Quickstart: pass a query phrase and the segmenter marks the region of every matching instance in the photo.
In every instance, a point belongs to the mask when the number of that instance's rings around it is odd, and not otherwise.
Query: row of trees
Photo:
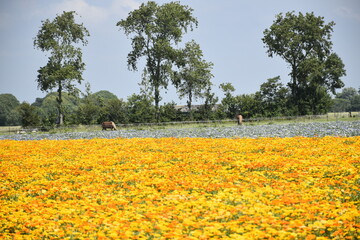
[[[197,26],[197,20],[192,14],[192,9],[177,2],[171,2],[160,6],[152,0],[141,5],[139,9],[132,11],[127,18],[118,22],[117,26],[124,31],[127,36],[131,37],[133,50],[128,55],[128,66],[130,70],[137,71],[139,58],[145,57],[146,64],[144,71],[142,85],[147,85],[152,93],[155,106],[155,119],[160,122],[160,111],[159,102],[161,101],[160,90],[167,87],[170,82],[177,88],[180,98],[187,97],[188,105],[191,109],[192,102],[205,94],[202,90],[211,88],[211,75],[212,63],[203,60],[203,55],[199,45],[193,40],[185,44],[184,48],[177,47],[182,40],[183,34]],[[73,82],[82,83],[82,75],[85,65],[82,61],[82,52],[78,44],[86,45],[89,32],[82,24],[75,23],[74,18],[75,12],[66,12],[57,16],[53,21],[47,20],[43,21],[40,29],[34,41],[35,47],[50,54],[47,65],[38,70],[38,87],[43,91],[57,89],[58,124],[63,124],[64,111],[62,105],[62,93],[65,89],[71,93],[75,90]]]
[[[231,117],[240,112],[245,116],[260,115],[266,116],[283,114],[292,115],[319,114],[329,110],[331,103],[331,93],[335,95],[335,90],[345,86],[340,78],[345,75],[344,63],[332,50],[331,35],[335,22],[325,23],[323,17],[318,17],[311,13],[297,15],[293,12],[277,15],[275,20],[269,29],[265,29],[263,40],[269,57],[277,55],[284,59],[291,69],[289,84],[284,88],[277,78],[270,79],[262,85],[259,92],[253,95],[232,96],[234,91],[233,85],[224,83],[220,86],[225,93],[225,97],[220,104],[221,108],[216,116],[211,115],[213,108],[218,100],[212,92],[211,73],[213,64],[204,60],[200,45],[193,40],[181,46],[183,35],[197,27],[198,21],[193,15],[193,9],[178,2],[172,2],[159,5],[153,1],[149,1],[130,13],[127,18],[119,21],[117,25],[131,40],[132,50],[127,57],[128,66],[130,70],[137,71],[139,59],[144,59],[143,78],[141,84],[147,93],[139,95],[132,95],[154,103],[149,105],[149,109],[154,108],[153,118],[157,121],[162,121],[165,117],[159,104],[161,100],[161,90],[167,88],[170,83],[175,86],[181,98],[186,98],[191,120],[195,118],[192,108],[192,102],[200,98],[204,101],[203,118],[214,118]],[[39,69],[37,79],[38,87],[43,91],[56,91],[57,124],[63,124],[65,111],[63,100],[65,91],[75,96],[78,94],[74,83],[79,83],[83,82],[82,73],[86,67],[82,60],[82,51],[80,47],[87,45],[88,30],[81,24],[75,23],[75,12],[64,12],[52,21],[48,20],[43,21],[40,29],[34,40],[34,46],[42,51],[49,53],[48,63]],[[81,103],[88,107],[88,97],[84,96]],[[133,121],[131,116],[124,118],[119,122]],[[127,103],[127,110],[131,108],[131,97]]]
[[[220,86],[224,94],[224,96],[221,101],[216,97],[212,95],[204,104],[191,109],[190,112],[187,106],[181,106],[187,110],[185,112],[173,102],[164,104],[159,107],[160,117],[161,122],[191,120],[211,120],[234,119],[236,113],[241,109],[241,113],[245,118],[258,117],[271,117],[291,115],[292,111],[288,105],[290,101],[290,89],[282,85],[279,76],[268,80],[260,86],[260,90],[253,94],[234,95],[235,88],[229,83],[225,83]],[[152,96],[143,91],[139,94],[133,94],[124,101],[112,93],[107,91],[100,91],[95,93],[91,93],[89,84],[86,92],[81,97],[72,95],[74,94],[63,93],[63,111],[65,116],[64,120],[64,124],[100,124],[101,122],[110,120],[119,124],[136,123],[149,123],[156,122],[156,110],[153,104]],[[37,98],[35,102],[31,104],[25,102],[21,103],[11,94],[0,94],[0,126],[11,125],[36,126],[53,126],[58,118],[57,103],[57,92],[47,94],[44,98]],[[326,105],[330,107],[329,111],[338,112],[349,112],[360,111],[360,91],[350,87],[351,88],[344,88],[342,92],[336,94],[335,98],[330,98]]]
[[[95,93],[86,95],[79,97],[63,92],[62,95],[62,111],[64,115],[63,122],[68,125],[79,124],[99,124],[104,121],[113,121],[119,124],[138,123],[147,123],[158,122],[156,116],[157,112],[154,105],[151,97],[141,94],[133,94],[128,97],[126,101],[117,98],[114,94],[107,91],[100,91]],[[57,99],[57,92],[47,94],[44,98],[37,98],[35,102],[31,104],[24,102],[20,104],[16,97],[11,94],[0,94],[0,104],[7,108],[0,108],[0,126],[12,125],[33,126],[54,126],[58,118]],[[162,122],[189,120],[189,114],[178,108],[174,102],[159,106],[160,120]],[[196,110],[196,116],[201,115],[203,121],[206,114],[201,113],[201,109]]]

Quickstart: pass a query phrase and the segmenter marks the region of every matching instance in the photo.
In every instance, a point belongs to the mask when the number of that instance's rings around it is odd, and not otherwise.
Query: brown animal
[[[242,125],[243,119],[242,114],[241,116],[240,114],[236,116],[238,124],[238,125]]]
[[[103,122],[102,125],[102,130],[107,130],[105,129],[110,128],[112,130],[117,130],[115,123],[111,121],[107,121],[109,122]]]

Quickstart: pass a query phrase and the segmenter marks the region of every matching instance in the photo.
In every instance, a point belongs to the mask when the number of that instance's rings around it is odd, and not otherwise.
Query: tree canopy
[[[129,70],[137,71],[139,62],[143,57],[145,61],[142,77],[140,94],[132,94],[125,100],[119,99],[111,92],[104,90],[91,94],[89,82],[86,86],[86,93],[81,97],[75,83],[81,84],[85,64],[82,60],[82,46],[86,46],[89,32],[83,25],[75,22],[76,12],[64,12],[52,21],[45,19],[34,41],[34,47],[49,54],[47,64],[38,70],[37,83],[40,90],[50,92],[45,98],[37,98],[34,104],[21,103],[11,94],[0,94],[0,125],[52,125],[56,122],[61,125],[65,119],[66,124],[96,124],[110,120],[119,123],[137,123],[163,121],[176,121],[188,119],[196,120],[234,118],[238,113],[247,118],[260,116],[267,117],[290,115],[321,114],[325,113],[333,106],[333,111],[360,111],[360,95],[355,88],[346,88],[340,93],[336,94],[336,90],[345,86],[341,79],[346,74],[345,67],[341,59],[332,49],[331,36],[335,22],[326,23],[322,17],[309,13],[304,14],[291,12],[277,14],[271,27],[264,30],[263,42],[269,57],[280,56],[290,67],[290,80],[285,87],[280,81],[280,77],[270,78],[260,86],[260,90],[253,94],[234,95],[235,89],[231,83],[223,83],[218,86],[225,94],[219,105],[218,98],[211,91],[212,85],[211,81],[213,64],[204,60],[200,45],[193,40],[181,46],[183,35],[198,25],[198,21],[193,15],[193,9],[178,2],[171,2],[159,5],[154,1],[149,1],[129,13],[128,17],[117,22],[117,26],[131,39],[132,50],[128,53],[127,60]],[[187,109],[172,102],[159,106],[161,100],[160,91],[167,88],[169,84],[174,84],[180,99],[187,98]],[[195,107],[192,113],[192,102],[203,97],[204,105]],[[331,93],[336,95],[335,99],[331,99]]]
[[[277,55],[285,60],[291,68],[291,80],[288,84],[291,90],[291,97],[296,113],[301,114],[306,114],[310,113],[315,114],[321,113],[322,109],[329,107],[329,97],[328,92],[335,93],[335,90],[344,86],[341,77],[345,75],[344,64],[338,55],[332,51],[331,35],[335,22],[325,23],[324,18],[315,16],[314,13],[299,14],[297,15],[293,12],[289,12],[285,14],[278,14],[270,28],[265,30],[263,39],[269,57]]]
[[[270,117],[282,115],[287,114],[288,89],[284,87],[280,80],[280,76],[278,76],[273,78],[269,78],[266,82],[260,85],[260,91],[256,92],[256,96],[261,103],[261,114],[264,116]]]
[[[167,88],[170,79],[171,79],[173,63],[177,61],[179,56],[181,55],[181,51],[173,47],[181,41],[183,34],[197,26],[197,19],[191,15],[193,10],[187,6],[182,5],[178,2],[172,2],[159,5],[155,1],[151,1],[142,4],[138,9],[130,12],[127,18],[118,22],[117,26],[124,31],[127,36],[132,36],[132,50],[127,56],[129,69],[136,71],[138,60],[144,56],[146,60],[145,73],[149,75],[149,82],[152,88],[154,95],[155,106],[157,114],[156,118],[159,119],[159,103],[161,99],[160,92],[161,88]]]
[[[0,94],[0,126],[5,125],[11,124],[10,114],[16,107],[20,105],[20,103],[16,97],[14,95],[10,94]]]
[[[47,64],[39,69],[37,79],[39,89],[43,91],[48,91],[56,88],[58,93],[57,101],[58,105],[58,123],[63,125],[62,92],[65,90],[71,92],[77,91],[73,82],[76,81],[80,84],[83,79],[82,74],[85,68],[85,64],[82,60],[82,52],[80,47],[77,47],[78,44],[87,45],[86,37],[90,36],[88,30],[81,24],[75,23],[75,14],[74,10],[69,12],[65,12],[61,15],[57,15],[53,21],[48,20],[42,21],[42,25],[37,35],[34,40],[34,46],[42,51],[50,52]]]
[[[192,114],[191,107],[193,101],[205,96],[206,91],[211,85],[211,79],[213,76],[211,72],[213,64],[202,59],[203,55],[200,45],[193,40],[187,43],[183,52],[179,66],[179,72],[174,76],[175,85],[179,94],[180,99],[187,97],[187,105],[190,112],[190,118],[192,118]]]
[[[348,112],[355,111],[360,111],[360,90],[359,92],[354,88],[350,87],[342,89],[342,92],[337,93],[335,98],[334,100],[333,111],[337,112],[341,112],[348,111]]]

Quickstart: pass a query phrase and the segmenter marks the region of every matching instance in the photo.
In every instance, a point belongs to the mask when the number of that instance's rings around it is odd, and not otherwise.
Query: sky
[[[347,75],[341,79],[347,87],[360,88],[360,0],[196,0],[179,0],[181,4],[186,5],[193,9],[193,15],[199,22],[198,27],[184,35],[182,44],[193,39],[199,44],[203,52],[203,59],[214,64],[212,74],[213,91],[220,99],[224,96],[218,85],[230,82],[235,88],[235,95],[255,93],[266,80],[280,75],[281,81],[285,86],[289,81],[290,69],[286,62],[278,56],[268,57],[262,40],[264,30],[271,26],[277,14],[292,11],[305,13],[312,12],[317,16],[323,16],[326,23],[335,22],[332,35],[333,50],[344,62]],[[37,97],[44,97],[47,93],[39,90],[36,81],[37,71],[47,63],[48,54],[34,48],[33,42],[44,20],[52,20],[64,11],[77,11],[76,23],[83,23],[90,33],[87,46],[82,47],[83,57],[86,68],[83,74],[84,81],[78,88],[84,92],[86,82],[90,83],[92,92],[107,90],[125,100],[134,93],[139,95],[143,63],[139,63],[137,72],[129,71],[127,64],[127,55],[131,50],[131,40],[116,26],[117,22],[127,17],[129,13],[148,1],[136,0],[0,0],[0,93],[11,93],[21,102],[33,103]],[[179,99],[175,89],[171,87],[161,90],[162,104],[173,101],[180,105],[186,104],[186,99]],[[157,0],[160,5],[171,1]]]

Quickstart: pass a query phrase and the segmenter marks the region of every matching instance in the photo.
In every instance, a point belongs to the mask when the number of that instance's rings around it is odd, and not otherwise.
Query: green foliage
[[[355,96],[351,99],[351,107],[350,111],[360,111],[360,94],[359,94]]]
[[[16,126],[21,125],[21,118],[20,114],[18,110],[18,107],[15,108],[8,113],[6,117],[7,121],[6,124],[12,126]]]
[[[185,33],[198,25],[197,19],[193,15],[193,9],[178,2],[171,2],[160,5],[153,1],[144,3],[136,10],[130,12],[127,18],[118,22],[117,26],[131,39],[132,49],[127,57],[129,70],[137,71],[139,59],[144,58],[145,62],[140,94],[133,94],[124,101],[108,91],[90,92],[90,83],[86,83],[86,93],[80,98],[75,84],[83,82],[82,75],[86,65],[82,62],[81,46],[87,45],[88,30],[81,24],[75,23],[75,12],[64,12],[52,21],[48,20],[42,21],[42,25],[34,41],[34,47],[49,54],[47,64],[39,69],[37,78],[38,88],[43,91],[55,91],[42,98],[37,98],[32,105],[21,103],[11,94],[0,94],[0,125],[22,124],[26,126],[33,125],[52,125],[56,123],[75,124],[99,124],[104,121],[113,121],[118,124],[125,123],[141,123],[161,121],[201,120],[233,118],[239,113],[246,118],[262,116],[269,117],[288,115],[323,114],[327,112],[332,105],[334,111],[360,111],[360,94],[353,88],[346,88],[332,100],[329,93],[335,94],[336,90],[345,86],[341,80],[345,73],[344,64],[338,55],[332,51],[331,35],[335,22],[325,23],[324,17],[318,17],[311,13],[297,15],[293,12],[277,15],[271,27],[265,30],[263,40],[269,57],[277,55],[284,59],[291,69],[290,75],[291,79],[285,88],[280,81],[280,77],[271,78],[261,85],[259,91],[253,94],[234,95],[235,89],[231,83],[222,83],[219,87],[225,93],[220,105],[216,105],[219,100],[211,91],[212,63],[204,60],[200,45],[193,40],[185,44],[183,49],[178,47]],[[171,82],[176,88],[180,98],[186,98],[190,114],[177,111],[175,101],[159,107],[161,89],[166,89]],[[192,102],[203,98],[204,104],[193,109]]]
[[[140,58],[145,57],[146,61],[145,73],[149,75],[149,81],[154,92],[154,96],[156,115],[156,119],[159,120],[159,116],[160,88],[167,88],[169,80],[172,74],[172,64],[177,61],[182,52],[174,48],[182,39],[183,33],[197,25],[197,20],[192,15],[192,9],[177,2],[166,3],[160,6],[155,1],[150,1],[141,5],[139,9],[130,12],[127,18],[118,22],[117,26],[124,31],[127,36],[132,36],[132,50],[127,56],[129,69],[136,71],[138,62]]]
[[[11,125],[16,125],[17,121],[17,120],[12,117],[10,117],[10,114],[16,107],[20,105],[20,103],[14,95],[10,94],[0,94],[0,126]]]
[[[175,102],[169,102],[171,103],[167,103],[162,106],[160,106],[160,121],[162,122],[166,122],[181,121],[181,115],[179,111],[174,107],[176,106]]]
[[[129,122],[134,123],[148,123],[155,122],[155,108],[152,104],[151,100],[145,96],[143,95],[132,94],[128,99],[128,108],[127,112],[128,114]]]
[[[83,103],[78,107],[77,114],[77,122],[81,124],[87,124],[85,125],[93,124],[97,124],[100,114],[100,107],[95,104],[94,102],[90,101]]]
[[[207,89],[211,84],[211,79],[213,76],[211,72],[213,64],[202,59],[203,55],[202,51],[199,44],[194,41],[186,43],[185,49],[183,51],[179,65],[180,70],[174,74],[174,79],[175,85],[179,94],[180,99],[187,98],[187,106],[189,110],[190,114],[190,119],[193,120],[192,109],[192,104],[193,100],[197,100],[204,97]]]
[[[62,92],[65,91],[72,93],[77,91],[73,82],[75,81],[80,84],[82,80],[82,73],[85,69],[85,65],[82,61],[82,53],[81,48],[75,46],[79,44],[87,45],[86,37],[90,36],[88,30],[81,24],[75,23],[75,11],[65,12],[61,15],[57,15],[53,21],[48,20],[42,21],[42,26],[34,40],[34,46],[42,51],[50,53],[47,64],[39,69],[37,79],[39,89],[43,91],[49,91],[57,88],[58,95],[57,99],[58,119],[59,125],[63,124],[63,117],[64,111],[62,105]]]
[[[355,88],[349,87],[350,88],[345,88],[341,91],[343,92],[338,93],[333,101],[333,111],[336,112],[342,112],[346,111],[347,112],[356,111],[360,111],[360,95],[358,91],[357,92]]]
[[[258,100],[256,99],[255,94],[241,94],[243,95],[236,96],[235,99],[235,104],[237,107],[238,105],[240,110],[239,113],[245,118],[257,117],[260,116],[260,112],[259,108],[261,104],[260,104]]]
[[[18,106],[17,109],[18,112],[20,116],[21,125],[24,127],[33,126],[38,126],[41,124],[40,113],[39,109],[36,107],[29,104],[29,103],[24,102]]]
[[[41,118],[44,125],[54,125],[58,118],[58,105],[57,98],[58,94],[54,92],[48,94],[43,98],[37,98],[35,102],[32,106],[37,106],[39,109],[39,113]],[[62,110],[65,115],[64,122],[67,124],[74,124],[76,121],[76,113],[78,110],[79,98],[63,91],[62,96]]]
[[[104,116],[105,118],[101,120],[104,121],[113,121],[117,123],[127,123],[129,122],[128,115],[127,111],[128,111],[127,107],[127,103],[117,98],[115,99],[110,99],[106,104],[104,108],[105,115]]]
[[[219,86],[220,89],[224,92],[225,96],[228,96],[230,94],[231,96],[231,93],[235,91],[235,90],[234,86],[230,83],[221,83]]]
[[[196,119],[203,120],[214,120],[217,118],[216,114],[216,110],[215,108],[216,104],[218,101],[218,97],[215,96],[215,93],[212,93],[211,90],[211,85],[208,85],[206,89],[204,95],[204,100],[205,98],[204,104],[198,109],[199,117]]]
[[[350,108],[351,104],[349,100],[340,98],[335,98],[334,100],[333,98],[333,102],[332,111],[335,112],[344,112],[348,110]]]
[[[87,84],[87,89],[77,111],[77,122],[84,124],[98,124],[102,122],[110,120],[116,122],[126,122],[126,116],[125,118],[126,111],[125,103],[119,100],[116,95],[108,91],[103,90],[95,93],[91,93],[89,84]]]
[[[218,114],[220,118],[235,118],[236,115],[240,113],[240,108],[239,104],[236,100],[232,93],[236,90],[235,89],[231,83],[221,83],[219,87],[224,93],[225,97],[222,99],[220,108],[219,109]]]
[[[331,104],[329,92],[335,93],[335,90],[344,86],[340,78],[345,75],[344,65],[341,59],[332,50],[331,34],[333,30],[334,22],[326,24],[323,17],[317,17],[312,13],[308,13],[304,16],[301,12],[297,15],[293,12],[289,12],[284,15],[282,14],[277,15],[275,20],[269,29],[265,29],[263,40],[270,58],[277,55],[285,60],[291,68],[291,80],[288,85],[291,91],[291,101],[297,114],[316,114],[328,111]]]
[[[112,100],[118,99],[116,95],[110,92],[105,90],[102,90],[90,95],[89,97],[89,101],[91,101],[95,103],[97,105],[101,107],[105,106]]]
[[[258,109],[262,112],[259,112],[262,116],[267,117],[271,117],[284,115],[288,114],[289,109],[288,108],[288,98],[289,91],[283,85],[280,81],[280,76],[268,79],[265,83],[261,84],[260,91],[256,92],[255,95],[256,99],[261,103]]]
[[[342,91],[342,92],[336,94],[336,98],[337,98],[343,99],[351,101],[355,96],[359,95],[359,94],[356,90],[355,88],[350,87],[348,88],[344,88]]]

